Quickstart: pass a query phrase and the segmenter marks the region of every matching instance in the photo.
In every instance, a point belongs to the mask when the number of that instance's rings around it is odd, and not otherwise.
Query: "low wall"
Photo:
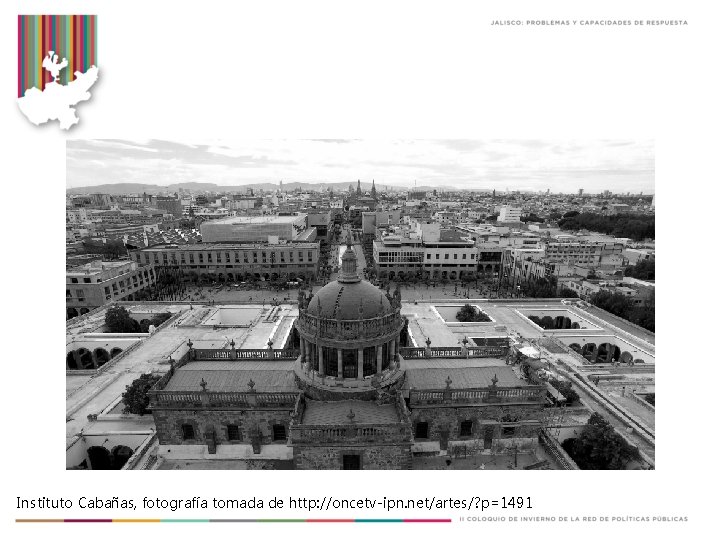
[[[625,394],[634,401],[648,410],[655,413],[655,407],[651,404],[646,401],[642,396],[637,394],[634,392],[630,392]]]

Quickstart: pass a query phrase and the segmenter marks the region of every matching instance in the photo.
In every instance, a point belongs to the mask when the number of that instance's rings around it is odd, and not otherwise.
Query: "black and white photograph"
[[[0,539],[289,538],[293,540],[442,539],[624,540],[707,539],[717,537],[714,450],[716,298],[714,274],[720,103],[718,5],[700,0],[572,1],[380,0],[158,1],[17,0],[0,4],[3,113],[0,167],[5,190],[4,278],[3,481],[5,504]]]
[[[82,470],[655,470],[655,141],[630,139],[357,139],[206,141],[139,139],[69,139],[66,144],[66,469]]]

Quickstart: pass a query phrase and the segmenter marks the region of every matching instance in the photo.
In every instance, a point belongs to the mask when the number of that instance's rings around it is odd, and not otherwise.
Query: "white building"
[[[519,207],[515,207],[506,205],[501,207],[498,219],[499,222],[520,222],[521,215],[522,209]]]

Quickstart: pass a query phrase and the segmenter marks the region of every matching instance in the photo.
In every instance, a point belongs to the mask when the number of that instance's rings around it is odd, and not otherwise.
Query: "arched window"
[[[110,360],[110,356],[108,352],[103,348],[97,348],[94,352],[95,357],[96,361],[98,367],[103,365]]]

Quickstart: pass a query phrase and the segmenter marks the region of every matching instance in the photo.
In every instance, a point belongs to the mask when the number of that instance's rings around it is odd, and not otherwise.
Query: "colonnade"
[[[343,348],[320,346],[304,338],[300,337],[300,354],[304,362],[308,362],[311,368],[321,376],[329,375],[335,376],[339,379],[350,378],[362,379],[367,375],[372,375],[381,372],[397,360],[400,347],[400,337],[398,336],[388,342],[366,347],[353,347]],[[366,362],[365,356],[370,348],[374,357],[374,363]],[[346,373],[354,375],[345,377]]]

